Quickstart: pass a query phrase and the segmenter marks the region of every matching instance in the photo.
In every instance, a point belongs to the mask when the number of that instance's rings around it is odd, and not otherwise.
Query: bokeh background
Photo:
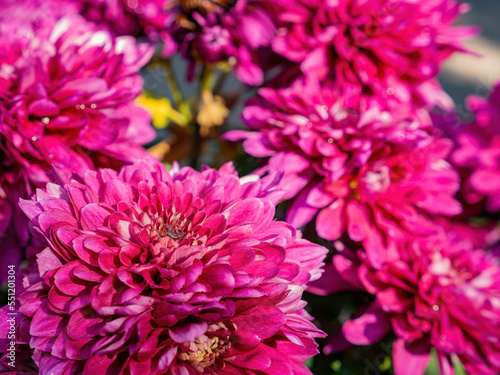
[[[500,80],[500,0],[473,0],[468,2],[472,8],[470,12],[462,16],[459,24],[470,25],[479,25],[482,29],[480,36],[468,41],[466,45],[480,56],[457,54],[444,64],[440,79],[445,89],[459,107],[463,106],[466,95],[475,94],[481,96],[487,96],[493,83]]]

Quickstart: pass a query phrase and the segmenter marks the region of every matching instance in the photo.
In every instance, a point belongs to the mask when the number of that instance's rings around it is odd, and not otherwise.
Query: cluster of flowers
[[[23,256],[28,260],[17,295],[20,316],[15,329],[22,371],[46,374],[141,374],[305,375],[311,372],[301,363],[318,353],[314,339],[325,335],[312,324],[301,295],[305,289],[323,295],[343,290],[362,290],[375,298],[330,338],[324,352],[334,352],[348,344],[368,345],[392,332],[395,375],[423,374],[435,347],[442,374],[450,374],[457,359],[473,374],[493,375],[500,372],[500,266],[493,232],[466,225],[469,214],[498,213],[500,204],[500,84],[489,99],[470,98],[474,121],[460,126],[438,125],[430,112],[435,105],[452,112],[454,104],[435,79],[442,62],[454,52],[465,52],[461,39],[475,34],[475,28],[451,25],[468,8],[454,0],[99,0],[6,0],[0,18],[0,264],[18,264]],[[175,166],[169,171],[142,148],[155,137],[148,114],[133,102],[142,90],[141,70],[161,43],[158,59],[178,53],[189,62],[188,78],[192,77],[197,64],[227,63],[242,83],[263,86],[247,104],[241,117],[250,130],[231,131],[224,136],[231,141],[243,140],[246,153],[265,159],[254,175],[239,178],[231,165],[200,171]],[[325,274],[321,273],[328,250],[301,237],[302,225],[332,244]],[[279,200],[290,200],[285,222],[272,220]],[[9,328],[5,308],[0,314],[0,343],[3,349]],[[3,354],[0,370],[11,370]]]
[[[345,281],[344,285],[336,285],[337,290],[363,290],[375,296],[373,302],[356,317],[344,323],[341,334],[343,339],[338,336],[325,347],[326,351],[337,351],[344,340],[357,345],[366,345],[378,342],[389,332],[394,332],[397,338],[393,344],[393,361],[395,374],[423,374],[429,362],[431,349],[435,348],[440,369],[442,374],[453,374],[454,359],[459,359],[469,373],[493,375],[500,371],[500,365],[496,359],[500,350],[498,339],[500,332],[500,264],[493,254],[476,248],[476,244],[462,234],[447,227],[448,235],[438,239],[423,239],[399,244],[398,250],[392,260],[384,262],[380,267],[375,267],[362,250],[352,250],[341,243],[337,244],[337,253],[333,258],[333,265],[328,273],[330,278],[339,278]],[[317,286],[318,290],[327,291],[324,281]],[[475,236],[483,233],[476,231]]]
[[[452,104],[435,80],[441,62],[453,52],[462,51],[461,38],[475,34],[474,28],[450,26],[451,22],[468,8],[454,1],[281,1],[280,26],[272,44],[273,51],[298,64],[285,81],[274,80],[246,104],[242,117],[249,130],[231,131],[224,136],[229,140],[242,140],[246,152],[265,161],[256,173],[263,175],[279,170],[285,174],[280,185],[286,191],[285,198],[290,200],[286,221],[297,227],[305,226],[332,243],[332,260],[321,279],[309,285],[309,291],[323,295],[345,290],[361,290],[375,297],[374,302],[343,325],[342,332],[333,333],[325,349],[326,353],[342,350],[349,344],[366,345],[381,341],[390,331],[397,336],[393,346],[393,362],[396,375],[423,374],[429,363],[431,348],[435,348],[442,374],[452,374],[453,362],[459,361],[472,374],[497,374],[500,370],[500,314],[500,264],[494,247],[497,237],[494,228],[477,228],[466,224],[471,215],[484,216],[500,210],[500,157],[498,137],[500,122],[500,84],[488,99],[471,97],[468,103],[475,120],[467,124],[454,122],[452,127],[442,119],[454,118]],[[446,116],[433,116],[430,111],[436,106],[447,112]],[[489,239],[478,242],[474,237]]]
[[[153,42],[162,42],[162,56],[169,56],[178,52],[191,62],[188,76],[192,78],[196,62],[209,63],[227,62],[241,81],[250,85],[257,85],[263,82],[264,69],[276,64],[273,59],[279,60],[271,51],[271,42],[276,32],[276,6],[271,1],[253,0],[102,0],[98,1],[88,0],[73,0],[79,11],[89,19],[98,23],[116,35],[124,35],[145,36]]]
[[[33,0],[24,2],[6,1],[0,19],[0,157],[2,172],[0,179],[0,224],[2,268],[8,264],[17,266],[24,256],[28,265],[18,272],[15,329],[16,358],[13,366],[5,351],[12,339],[11,311],[6,307],[0,312],[0,372],[16,369],[25,373],[58,374],[140,374],[277,374],[309,374],[303,362],[318,353],[314,339],[325,335],[312,324],[301,297],[308,281],[319,279],[327,249],[301,238],[301,233],[285,222],[274,221],[274,208],[285,192],[277,187],[280,175],[239,179],[231,164],[198,172],[188,168],[173,167],[170,173],[142,147],[155,137],[149,114],[134,103],[144,84],[139,72],[152,57],[155,48],[151,41],[163,40],[165,54],[171,49],[194,48],[205,31],[197,12],[189,13],[183,2],[105,2]],[[250,12],[258,20],[265,11],[241,4],[230,13],[218,7],[206,14],[207,20],[219,16],[236,31],[236,12]],[[250,55],[242,46],[214,58],[199,52],[210,60],[230,59],[233,54]],[[247,35],[255,49],[262,43]],[[135,42],[140,35],[148,37],[144,43]],[[244,71],[235,65],[237,75]]]
[[[42,187],[51,180],[51,166],[56,167],[60,174],[69,175],[74,171],[81,172],[98,167],[117,167],[131,162],[138,157],[148,157],[141,145],[155,138],[148,113],[134,104],[134,99],[142,90],[142,79],[137,72],[152,57],[153,49],[148,44],[138,45],[132,37],[115,38],[74,13],[66,14],[66,8],[56,3],[38,1],[30,4],[31,8],[26,9],[14,2],[5,8],[0,19],[0,160],[2,171],[0,178],[0,206],[2,210],[0,217],[0,232],[2,249],[2,264],[16,264],[21,258],[20,248],[32,247],[26,220],[18,208],[18,199],[30,197],[35,188]]]
[[[123,167],[119,172],[109,169],[85,172],[62,184],[48,183],[46,189],[38,189],[32,200],[22,200],[20,206],[30,220],[36,233],[45,239],[47,245],[37,256],[37,262],[28,272],[18,299],[23,320],[18,323],[19,343],[34,349],[33,358],[42,374],[93,374],[97,372],[141,374],[189,374],[208,373],[231,374],[307,374],[302,362],[317,353],[314,338],[322,335],[303,310],[302,293],[307,282],[318,278],[326,249],[300,238],[300,233],[284,222],[274,221],[274,207],[283,194],[275,185],[277,180],[274,176],[258,181],[239,179],[229,163],[217,171],[209,168],[199,173],[189,168],[167,170],[158,162],[145,160]]]
[[[468,107],[474,116],[474,120],[464,124],[453,122],[454,126],[450,128],[450,124],[445,124],[452,138],[456,141],[457,147],[451,157],[451,161],[461,173],[464,179],[464,184],[461,191],[465,203],[473,206],[477,205],[484,206],[488,212],[493,213],[500,211],[500,81],[493,89],[489,99],[480,98],[476,96],[470,96],[467,101]]]

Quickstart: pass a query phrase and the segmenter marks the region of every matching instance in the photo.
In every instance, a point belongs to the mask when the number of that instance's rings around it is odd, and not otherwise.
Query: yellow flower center
[[[203,373],[205,368],[214,364],[216,360],[229,346],[229,342],[218,337],[209,338],[204,335],[199,337],[193,342],[189,343],[188,349],[184,352],[180,354],[179,358],[184,361],[188,362],[194,369],[200,373]]]

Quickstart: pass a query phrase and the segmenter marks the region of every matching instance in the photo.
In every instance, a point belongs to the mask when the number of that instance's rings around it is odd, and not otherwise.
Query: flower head
[[[338,239],[346,230],[351,239],[363,242],[373,261],[379,263],[393,239],[413,235],[419,235],[434,233],[433,224],[428,218],[434,214],[453,215],[460,213],[460,205],[452,198],[459,187],[457,174],[444,160],[452,149],[451,141],[434,137],[425,111],[417,111],[413,114],[390,112],[377,99],[367,100],[355,95],[342,97],[339,91],[328,85],[319,86],[312,81],[296,81],[290,88],[275,90],[267,88],[259,91],[262,98],[248,104],[243,113],[244,122],[255,132],[235,131],[226,135],[229,140],[245,139],[244,147],[247,152],[258,157],[269,157],[269,161],[259,172],[282,171],[284,175],[281,186],[287,191],[285,198],[293,198],[292,205],[288,211],[286,219],[296,227],[306,224],[317,215],[316,226],[319,235],[329,240]]]
[[[168,28],[172,18],[167,5],[172,0],[77,0],[73,0],[74,3],[78,4],[80,13],[89,20],[97,23],[108,30],[115,35],[147,36],[152,41],[156,42],[161,41],[165,44],[164,49],[169,53],[175,52],[175,47]]]
[[[147,113],[132,102],[142,89],[142,79],[137,73],[152,55],[151,47],[137,44],[129,37],[113,38],[106,32],[74,15],[57,20],[65,8],[64,4],[59,8],[55,2],[33,2],[31,8],[19,10],[21,4],[10,4],[7,10],[12,18],[0,17],[0,163],[2,171],[0,178],[0,204],[2,211],[0,218],[0,240],[3,256],[17,264],[30,239],[26,222],[17,205],[19,198],[30,198],[34,186],[41,186],[50,180],[51,167],[56,166],[61,173],[69,175],[74,171],[83,172],[98,166],[117,168],[147,154],[141,146],[155,136]],[[2,262],[2,276],[6,265],[10,262]],[[22,19],[21,15],[29,14],[29,19]]]
[[[500,209],[500,82],[494,88],[489,98],[485,99],[474,96],[468,97],[468,107],[474,114],[474,120],[458,127],[453,135],[456,140],[457,146],[450,159],[463,174],[466,181],[462,191],[465,201],[470,204],[485,203],[486,210],[497,213]]]
[[[140,12],[133,12],[133,8],[127,6],[127,1],[115,0],[111,1],[107,0],[99,0],[95,1],[83,0],[77,0],[73,3],[80,5],[80,12],[84,17],[105,27],[116,35],[131,35],[135,36],[143,34],[140,23]],[[140,1],[129,2],[129,3],[138,5]]]
[[[149,161],[139,161],[116,172],[108,169],[90,171],[62,186],[50,183],[45,190],[39,189],[31,201],[22,201],[21,206],[37,230],[50,244],[39,253],[35,271],[25,279],[26,291],[19,296],[20,311],[26,319],[34,359],[42,373],[52,370],[93,374],[96,370],[113,373],[186,374],[246,374],[308,373],[302,362],[316,353],[314,338],[321,335],[308,319],[301,296],[307,282],[318,278],[326,249],[300,238],[300,233],[284,222],[273,221],[275,205],[283,194],[274,188],[276,181],[273,176],[262,180],[238,178],[230,164],[217,171],[208,168],[199,173],[187,167],[169,174],[162,164]]]
[[[172,33],[180,48],[181,53],[188,59],[201,61],[205,63],[228,62],[235,72],[238,79],[247,84],[258,85],[262,83],[266,60],[263,56],[269,55],[271,42],[275,34],[275,4],[269,1],[251,0],[224,0],[216,2],[202,1],[200,6],[191,6],[189,2],[178,2],[174,1],[168,6],[173,17],[171,27]]]
[[[114,39],[107,33],[76,16],[71,16],[62,19],[50,27],[49,38],[38,38],[38,29],[27,24],[19,33],[11,32],[0,35],[7,53],[2,54],[2,70],[6,72],[0,107],[0,134],[4,155],[2,165],[17,164],[34,184],[47,182],[46,172],[51,164],[69,174],[73,171],[81,172],[100,164],[108,167],[105,160],[114,158],[123,163],[130,162],[135,157],[146,155],[140,146],[155,137],[147,113],[135,105],[133,101],[142,90],[142,79],[137,72],[151,57],[152,49],[145,45],[136,45],[132,38],[125,37]]]
[[[415,1],[411,0],[343,0],[339,1],[307,0],[281,0],[279,18],[283,25],[273,43],[274,51],[295,62],[301,62],[301,69],[304,74],[317,76],[321,79],[334,78],[339,86],[354,85],[361,87],[364,93],[400,103],[413,102],[419,106],[445,103],[452,105],[446,94],[433,81],[439,70],[440,63],[455,51],[462,51],[461,38],[475,34],[473,29],[465,27],[450,27],[457,17],[468,9],[466,5],[450,0]]]
[[[271,43],[276,31],[275,3],[269,1],[253,0],[190,1],[172,0],[120,0],[116,1],[106,0],[93,1],[87,0],[77,0],[82,6],[82,14],[91,20],[100,23],[117,35],[138,35],[145,34],[151,41],[161,41],[163,45],[163,56],[169,56],[178,51],[192,63],[188,73],[192,73],[195,61],[200,61],[205,64],[224,62],[228,62],[242,82],[253,85],[261,84],[263,80],[263,71],[266,67],[266,60],[270,52]]]
[[[500,262],[492,254],[474,248],[471,242],[453,232],[447,237],[400,243],[398,256],[386,262],[378,269],[372,267],[363,252],[355,252],[340,246],[340,252],[334,256],[332,273],[337,272],[347,283],[375,296],[374,302],[359,316],[346,322],[342,329],[345,338],[353,344],[366,345],[379,341],[388,333],[392,331],[398,336],[393,346],[393,355],[395,374],[423,374],[429,362],[431,346],[436,349],[442,374],[452,373],[453,361],[458,358],[470,374],[493,375],[500,371],[500,365],[497,359],[500,353],[500,308]],[[335,350],[335,340],[327,346],[327,350]]]
[[[32,25],[37,31],[38,38],[43,34],[44,38],[48,36],[52,27],[57,20],[65,16],[72,15],[78,13],[79,7],[75,2],[66,0],[2,0],[2,11],[0,15],[0,34],[10,33],[18,34],[23,31],[30,32]]]

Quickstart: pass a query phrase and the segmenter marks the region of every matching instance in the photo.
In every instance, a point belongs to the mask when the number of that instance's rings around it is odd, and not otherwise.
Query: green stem
[[[178,111],[177,111],[173,108],[171,108],[169,113],[169,117],[180,126],[185,126],[189,123],[189,119],[187,119],[185,115]]]
[[[204,65],[202,69],[200,87],[200,92],[199,96],[200,104],[203,99],[205,93],[209,92],[212,96],[212,90],[215,83],[215,78],[213,72],[213,65]],[[196,169],[203,145],[204,141],[200,133],[200,126],[198,122],[194,120],[193,128],[194,126],[194,137],[192,145],[192,150],[191,167]]]
[[[163,66],[165,70],[167,79],[167,82],[173,97],[173,102],[176,108],[178,109],[183,99],[182,93],[177,82],[169,59],[163,61]]]
[[[203,69],[202,70],[201,80],[200,93],[201,94],[206,91],[210,91],[211,92],[215,83],[215,76],[213,73],[214,69],[212,65],[204,65]]]

